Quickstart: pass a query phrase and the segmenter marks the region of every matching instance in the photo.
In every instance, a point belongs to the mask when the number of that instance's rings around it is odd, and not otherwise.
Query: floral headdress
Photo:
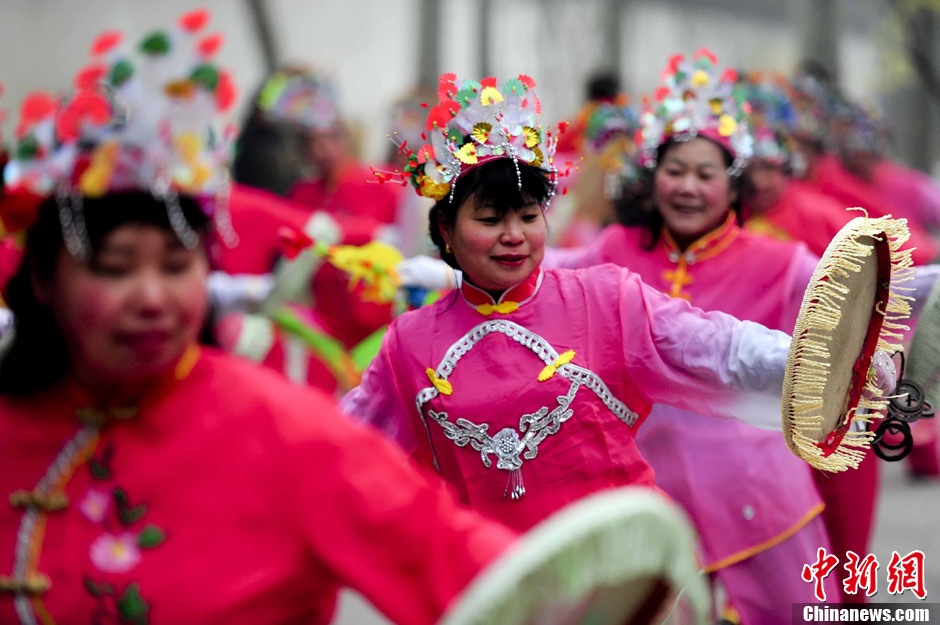
[[[682,141],[701,136],[715,141],[731,153],[733,160],[729,173],[735,175],[741,172],[752,154],[753,142],[747,124],[748,104],[741,89],[736,85],[737,73],[729,67],[719,77],[717,57],[705,48],[698,50],[690,63],[682,54],[672,56],[662,76],[662,84],[655,92],[654,102],[648,102],[640,117],[640,129],[637,142],[641,146],[641,162],[649,168],[655,168],[658,148],[669,139]]]
[[[274,120],[294,123],[308,129],[330,129],[337,125],[339,118],[336,91],[333,84],[322,75],[305,68],[283,68],[270,76],[260,90],[257,102],[258,107]]]
[[[439,200],[449,195],[452,201],[455,185],[461,176],[478,166],[502,158],[512,159],[518,169],[519,161],[550,171],[552,185],[546,207],[554,196],[558,173],[553,161],[558,137],[550,131],[543,131],[536,116],[541,113],[541,104],[535,93],[535,81],[527,75],[520,75],[499,85],[496,78],[490,77],[479,82],[458,78],[452,73],[445,73],[440,78],[438,86],[438,104],[430,108],[425,125],[424,144],[414,151],[403,142],[399,148],[406,153],[409,161],[403,172],[392,173],[372,170],[380,183],[395,179],[413,185],[419,195]]]
[[[595,106],[591,114],[586,120],[584,134],[584,147],[589,154],[596,157],[604,173],[604,195],[609,199],[619,199],[624,187],[639,182],[642,177],[636,162],[637,148],[634,139],[638,126],[637,116],[634,110],[628,106],[609,103],[604,103]]]
[[[742,75],[739,85],[744,89],[745,97],[751,106],[749,121],[751,131],[754,138],[754,158],[780,166],[788,165],[792,157],[792,153],[787,143],[786,135],[795,122],[796,112],[790,97],[788,84],[785,78],[779,74],[755,71]]]
[[[194,11],[181,16],[174,28],[153,32],[144,37],[133,50],[123,44],[124,36],[118,31],[103,32],[91,46],[91,62],[77,73],[69,92],[56,96],[39,92],[29,94],[22,104],[15,151],[4,173],[7,185],[43,196],[56,195],[66,246],[76,257],[86,257],[89,252],[82,208],[82,197],[98,197],[117,190],[148,190],[166,203],[171,226],[186,246],[193,246],[198,239],[181,212],[178,193],[220,200],[230,189],[227,168],[235,127],[220,127],[220,114],[230,109],[237,95],[230,75],[216,66],[212,60],[222,41],[222,35],[202,33],[210,17],[206,11]],[[223,202],[215,201],[213,211],[224,240],[232,235]]]

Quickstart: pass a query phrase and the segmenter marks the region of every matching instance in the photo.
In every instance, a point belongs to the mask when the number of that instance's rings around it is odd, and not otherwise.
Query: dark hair
[[[641,180],[624,189],[619,200],[614,204],[619,223],[629,227],[645,228],[647,234],[642,244],[646,250],[652,250],[658,244],[664,224],[664,220],[655,203],[653,191],[655,183],[655,174],[667,153],[678,141],[670,138],[658,147],[656,158],[657,167],[653,170],[644,169]],[[743,223],[741,205],[742,175],[731,176],[730,182],[731,188],[738,191],[736,199],[730,204],[739,224]],[[728,150],[716,142],[713,142],[721,148],[726,168],[730,168],[735,159]]]
[[[500,217],[509,210],[519,210],[531,199],[542,205],[548,200],[552,185],[548,172],[538,167],[522,162],[513,163],[510,158],[500,158],[476,167],[460,177],[455,186],[452,201],[449,195],[437,202],[429,212],[429,233],[432,241],[438,248],[442,259],[456,269],[460,268],[453,254],[446,251],[446,245],[438,226],[452,227],[456,221],[458,209],[472,196],[479,202],[491,203]]]
[[[45,282],[52,279],[60,252],[66,254],[55,197],[49,197],[39,205],[37,221],[27,233],[25,251],[21,264],[7,286],[5,294],[8,305],[16,320],[14,341],[0,363],[0,394],[24,395],[48,388],[63,378],[68,368],[69,355],[65,339],[51,309],[37,300],[33,287],[34,280]],[[165,203],[146,192],[130,191],[109,194],[100,198],[84,198],[83,203],[85,220],[93,261],[104,239],[117,228],[130,224],[150,225],[172,231]],[[208,219],[195,199],[182,196],[179,204],[190,226],[205,239],[208,227]]]
[[[613,102],[620,93],[620,83],[618,78],[613,71],[595,73],[588,81],[586,85],[586,98],[590,101],[608,101]]]

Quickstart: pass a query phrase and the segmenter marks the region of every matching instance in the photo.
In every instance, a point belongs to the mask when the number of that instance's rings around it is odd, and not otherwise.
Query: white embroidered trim
[[[67,442],[37,484],[34,490],[48,495],[52,485],[56,483],[74,458],[90,439],[97,435],[99,427],[94,425],[86,425],[81,428],[72,439]],[[13,576],[22,579],[27,574],[30,546],[40,513],[36,507],[29,507],[24,513],[17,533],[13,567]],[[14,599],[15,609],[23,625],[36,625],[37,620],[32,607],[30,597],[24,594],[15,594]]]
[[[423,406],[440,394],[434,385],[421,390],[416,397],[417,410],[425,424],[430,439],[431,435],[427,417],[440,425],[446,437],[460,447],[470,444],[473,449],[480,451],[483,464],[488,468],[492,466],[491,454],[496,456],[498,469],[515,472],[520,470],[524,461],[533,459],[537,456],[539,444],[547,437],[558,432],[562,424],[574,414],[570,406],[579,388],[583,386],[591,390],[617,418],[632,427],[640,417],[612,394],[606,384],[592,371],[569,362],[558,367],[555,372],[571,382],[568,394],[557,397],[558,405],[553,410],[543,407],[534,413],[521,415],[518,432],[509,426],[492,435],[488,433],[489,424],[477,424],[462,418],[450,423],[447,413],[428,410],[426,417]],[[487,336],[494,333],[503,334],[532,351],[548,366],[559,358],[558,352],[544,339],[537,334],[511,321],[500,319],[487,321],[476,326],[450,347],[435,372],[439,379],[446,380],[454,371],[460,359]],[[521,485],[521,479],[517,474],[514,479],[519,480],[519,486],[512,498],[517,499],[525,492]]]

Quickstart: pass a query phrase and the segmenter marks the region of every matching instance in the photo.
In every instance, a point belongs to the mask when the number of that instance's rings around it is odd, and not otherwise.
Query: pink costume
[[[90,408],[80,389],[67,383],[23,399],[0,397],[0,492],[13,503],[0,508],[0,623],[67,623],[236,624],[329,623],[338,587],[355,586],[394,622],[431,625],[477,571],[512,543],[513,533],[456,506],[446,490],[420,476],[391,443],[343,418],[323,395],[289,383],[273,373],[224,355],[192,348],[175,370],[134,412],[116,412],[109,418]]]
[[[654,403],[667,402],[713,414],[750,417],[770,428],[780,423],[772,397],[778,400],[789,336],[721,313],[707,313],[646,287],[631,271],[609,265],[581,271],[537,269],[529,279],[504,293],[499,303],[467,282],[434,304],[400,316],[390,327],[379,354],[363,375],[362,384],[345,396],[341,408],[389,434],[421,462],[436,467],[463,502],[518,529],[528,528],[570,501],[605,488],[626,484],[653,485],[653,472],[637,451],[633,436]]]
[[[935,179],[927,174],[889,159],[882,159],[875,165],[873,184],[887,200],[893,203],[905,212],[896,215],[916,222],[922,227],[930,231],[940,230],[940,186]]]
[[[848,207],[862,207],[873,217],[892,215],[898,217],[903,216],[893,201],[889,201],[873,186],[846,171],[836,155],[826,153],[814,164],[807,182]],[[937,244],[918,222],[909,222],[910,233],[909,246],[915,249],[913,253],[914,265],[930,264],[937,256]]]
[[[671,406],[657,405],[636,439],[640,451],[655,471],[656,483],[685,507],[699,531],[704,569],[717,573],[743,623],[789,623],[789,604],[813,601],[813,588],[801,579],[802,564],[814,561],[818,547],[830,548],[821,514],[824,506],[814,485],[810,467],[788,450],[781,433],[758,429],[733,420],[717,420]],[[573,267],[610,263],[628,267],[654,288],[708,310],[718,310],[777,329],[792,333],[804,292],[818,261],[802,244],[780,242],[740,229],[731,213],[723,225],[697,241],[682,254],[666,234],[651,251],[644,248],[647,230],[619,225],[608,226],[594,246],[580,252],[563,253],[547,259],[545,263]],[[833,581],[830,593],[838,593],[838,582]],[[779,400],[771,400],[771,407],[779,411]]]
[[[744,226],[748,230],[783,240],[803,241],[813,254],[821,257],[834,236],[848,221],[862,213],[847,211],[837,200],[825,195],[805,182],[799,180],[789,179],[784,192],[776,204],[764,212],[750,215]]]
[[[313,211],[323,210],[334,216],[347,216],[371,223],[373,228],[378,225],[395,223],[397,210],[395,191],[389,186],[374,183],[374,176],[368,167],[358,164],[352,164],[343,168],[337,175],[337,180],[331,185],[322,179],[312,179],[299,182],[291,191],[288,197],[293,201]]]

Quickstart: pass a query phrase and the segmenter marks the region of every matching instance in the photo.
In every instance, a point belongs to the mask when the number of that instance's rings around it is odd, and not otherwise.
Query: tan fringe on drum
[[[833,239],[820,261],[804,296],[789,353],[783,391],[783,429],[790,449],[815,468],[833,472],[856,468],[864,457],[873,437],[871,432],[859,432],[849,429],[835,451],[826,456],[817,443],[853,419],[869,422],[873,414],[886,408],[887,400],[866,397],[881,397],[872,377],[868,377],[859,406],[846,410],[847,395],[833,390],[833,348],[840,339],[839,324],[847,315],[849,320],[860,312],[852,309],[852,299],[845,296],[851,291],[852,278],[857,278],[875,250],[872,240],[887,240],[890,253],[891,275],[888,300],[884,310],[876,305],[877,312],[884,316],[877,348],[892,353],[901,350],[902,331],[909,329],[903,322],[910,316],[911,297],[900,293],[912,290],[898,285],[913,278],[911,251],[901,249],[910,236],[906,220],[887,217],[874,219],[865,216],[853,219]],[[837,413],[831,406],[832,401],[842,402],[842,418],[832,428],[826,421]],[[870,315],[863,320],[870,324]]]

